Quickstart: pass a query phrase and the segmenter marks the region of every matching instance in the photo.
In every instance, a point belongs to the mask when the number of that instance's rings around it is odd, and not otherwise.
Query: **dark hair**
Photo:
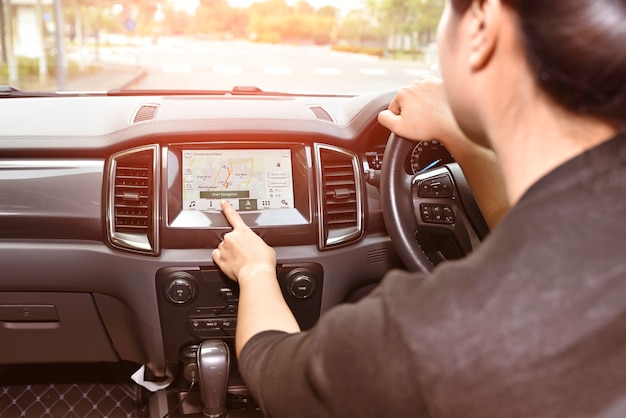
[[[539,85],[554,100],[567,110],[596,117],[619,125],[623,129],[626,125],[626,0],[501,0],[518,15],[526,55]],[[468,8],[472,0],[450,0],[455,11],[462,13]]]

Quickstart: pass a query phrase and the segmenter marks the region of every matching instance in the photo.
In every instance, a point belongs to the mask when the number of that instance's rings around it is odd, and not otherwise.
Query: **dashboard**
[[[66,94],[59,97],[3,99],[0,104],[3,126],[0,136],[0,274],[0,361],[4,364],[103,362],[127,361],[146,366],[146,378],[156,380],[177,372],[184,349],[207,338],[221,338],[232,344],[236,322],[238,290],[236,284],[225,278],[212,262],[211,251],[231,228],[217,208],[220,199],[230,200],[250,227],[277,251],[277,276],[287,302],[303,329],[311,327],[323,312],[342,302],[354,301],[371,289],[391,269],[402,267],[385,228],[378,186],[368,175],[379,170],[389,132],[377,123],[377,116],[396,94],[390,91],[358,96],[247,96]]]
[[[302,329],[310,329],[325,312],[342,303],[355,302],[375,288],[389,270],[405,267],[385,225],[381,192],[381,170],[390,133],[377,122],[378,113],[386,108],[397,92],[385,91],[363,95],[262,95],[143,94],[65,94],[54,97],[13,98],[0,100],[0,261],[0,364],[17,366],[102,364],[143,369],[142,380],[156,385],[171,378],[178,383],[149,400],[160,417],[190,380],[189,372],[200,344],[207,339],[224,341],[233,353],[240,289],[214,265],[210,254],[232,228],[218,208],[221,200],[230,201],[246,223],[277,252],[277,280],[287,303]],[[438,141],[412,145],[402,169],[414,186],[406,198],[420,196],[419,228],[433,231],[421,248],[431,261],[441,257],[443,249],[458,253],[450,237],[460,230],[457,194],[446,188],[451,175],[443,165],[454,160]],[[233,356],[228,381],[228,393],[254,406]]]
[[[287,303],[302,329],[313,327],[323,313],[341,303],[354,302],[370,292],[390,270],[404,267],[386,229],[380,191],[380,172],[390,132],[379,124],[376,118],[396,94],[393,90],[357,96],[290,96],[80,94],[0,100],[0,168],[0,363],[7,365],[96,364],[132,365],[143,369],[143,380],[157,383],[172,377],[182,385],[198,344],[207,339],[222,339],[234,350],[239,288],[212,263],[211,252],[231,228],[219,209],[220,200],[229,200],[247,224],[277,251],[277,279]],[[440,143],[416,144],[406,159],[404,170],[408,177],[452,160]],[[229,393],[248,394],[233,356],[228,386]],[[448,238],[437,238],[435,251]],[[432,188],[435,180],[419,180]]]

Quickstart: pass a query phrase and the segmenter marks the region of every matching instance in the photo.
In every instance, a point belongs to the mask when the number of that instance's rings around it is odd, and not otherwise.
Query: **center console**
[[[220,210],[220,200],[228,200],[247,224],[271,246],[315,244],[317,236],[314,221],[315,184],[311,148],[301,143],[245,142],[233,142],[172,143],[163,150],[164,167],[161,194],[165,196],[164,223],[161,228],[161,244],[163,248],[206,248],[210,258],[210,248],[215,248],[232,228]],[[170,267],[159,270],[156,276],[159,309],[166,360],[173,367],[182,348],[209,339],[234,340],[237,321],[239,288],[237,284],[226,277],[215,267],[194,266],[190,267]],[[314,325],[320,314],[323,280],[323,270],[321,265],[314,263],[282,264],[277,265],[277,277],[284,297],[303,330]]]
[[[228,340],[234,340],[236,326],[239,290],[237,284],[223,275],[219,270],[198,268],[196,269],[171,267],[160,270],[157,274],[158,301],[164,342],[166,359],[172,366],[177,361],[181,347],[208,339],[214,338]],[[295,265],[278,265],[277,270],[277,277],[285,299],[302,329],[307,329],[314,325],[319,317],[323,282],[323,273],[320,265],[313,263],[303,263]]]
[[[220,201],[225,200],[232,204],[246,223],[271,246],[307,246],[318,248],[319,225],[317,201],[316,174],[313,161],[313,147],[300,143],[274,142],[211,142],[174,143],[162,148],[160,154],[161,165],[159,194],[162,198],[159,246],[163,249],[206,249],[206,265],[190,265],[186,262],[158,270],[155,279],[166,366],[181,378],[179,382],[189,381],[190,369],[197,377],[201,368],[188,359],[194,357],[201,359],[200,348],[209,341],[233,353],[237,322],[239,291],[237,283],[229,279],[210,262],[211,252],[232,228],[221,211]],[[324,275],[322,265],[314,262],[291,263],[278,261],[276,276],[286,302],[303,330],[311,328],[320,316]],[[226,378],[229,403],[234,392],[246,398],[247,392],[239,375],[235,357],[231,355],[230,376]],[[205,413],[207,403],[204,395]]]

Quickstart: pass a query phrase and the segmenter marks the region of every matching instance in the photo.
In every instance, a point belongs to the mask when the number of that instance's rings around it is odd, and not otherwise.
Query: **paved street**
[[[101,58],[104,62],[142,67],[148,73],[145,77],[128,87],[134,89],[230,89],[235,85],[255,86],[267,91],[353,93],[398,88],[407,84],[424,74],[437,74],[432,65],[422,62],[385,60],[358,54],[332,52],[329,47],[259,44],[243,41],[218,41],[192,40],[181,38],[161,38],[154,45],[109,47],[101,49]]]

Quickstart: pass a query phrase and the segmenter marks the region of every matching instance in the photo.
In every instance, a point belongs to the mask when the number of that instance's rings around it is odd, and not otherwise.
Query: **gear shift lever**
[[[199,379],[198,379],[202,402],[204,407],[203,416],[210,418],[221,418],[226,416],[225,402],[226,398],[228,382],[230,358],[228,346],[221,340],[207,340],[202,342],[198,348],[197,355],[197,360]]]

